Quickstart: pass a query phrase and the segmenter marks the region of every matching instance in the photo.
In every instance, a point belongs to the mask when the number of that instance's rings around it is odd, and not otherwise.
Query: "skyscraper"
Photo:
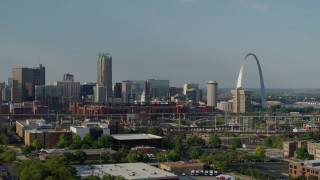
[[[131,88],[132,84],[132,82],[127,80],[125,81],[123,81],[122,84],[121,90],[122,102],[125,103],[130,103],[132,98]]]
[[[148,85],[145,86],[149,89],[151,98],[157,98],[157,100],[166,100],[168,95],[169,89],[169,80],[152,79],[148,79]]]
[[[106,86],[107,88],[107,92],[108,98],[112,96],[112,57],[110,53],[99,53],[99,55],[97,63],[97,84],[101,86]]]
[[[207,84],[207,105],[213,107],[217,107],[218,91],[218,83],[215,81],[208,81]]]
[[[40,63],[39,66],[34,68],[13,68],[13,80],[12,101],[15,102],[31,101],[34,100],[35,96],[35,85],[44,85],[45,83],[45,67],[43,67]]]
[[[242,87],[238,87],[234,90],[231,90],[231,92],[233,96],[233,108],[232,108],[234,113],[240,113],[249,112],[251,109],[251,104],[250,97],[252,93],[251,91],[247,91],[241,88]]]

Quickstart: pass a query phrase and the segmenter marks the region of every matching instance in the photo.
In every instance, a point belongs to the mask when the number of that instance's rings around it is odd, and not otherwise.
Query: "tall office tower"
[[[59,102],[61,99],[63,95],[62,92],[63,92],[62,88],[63,88],[62,86],[50,85],[36,85],[35,88],[35,100],[42,101],[48,103],[55,102]]]
[[[66,80],[62,80],[64,81],[56,81],[52,84],[56,86],[61,86],[62,88],[62,98],[64,102],[68,102],[79,101],[80,99],[80,82],[74,82]]]
[[[80,86],[80,96],[83,101],[83,103],[88,102],[93,102],[94,98],[94,88],[96,85],[96,83],[86,83],[81,85]]]
[[[94,88],[94,102],[97,103],[106,103],[107,101],[107,87],[97,84],[96,85]]]
[[[122,86],[122,83],[115,83],[114,88],[113,86],[114,98],[121,98],[121,94],[122,90],[121,91]]]
[[[207,84],[207,105],[213,107],[217,107],[218,93],[218,83],[215,81],[208,81]]]
[[[11,101],[11,90],[13,88],[7,85],[6,86],[2,88],[2,95],[1,93],[2,97],[2,100],[5,101]]]
[[[105,86],[107,87],[107,91],[108,99],[110,96],[111,98],[113,94],[112,91],[112,57],[110,53],[99,53],[99,55],[97,63],[97,84],[102,85],[100,86]]]
[[[124,81],[123,80],[121,89],[122,93],[121,91],[122,97],[122,102],[125,103],[130,103],[132,98],[131,87],[131,83],[132,85],[131,81]]]
[[[170,87],[169,90],[170,95],[173,96],[180,94],[183,94],[183,88],[175,87]]]
[[[2,101],[11,101],[11,92],[12,88],[13,80],[12,78],[8,78],[8,84],[3,86],[2,91]]]
[[[185,84],[184,85],[183,90],[183,94],[186,95],[187,90],[192,89],[198,90],[199,88],[198,89],[198,84],[196,83],[191,83],[193,84],[187,83]]]
[[[65,75],[64,73],[63,81],[67,81],[74,82],[74,75],[72,74],[66,73]]]
[[[13,77],[12,98],[12,102],[17,102],[30,101],[34,100],[35,94],[35,85],[44,85],[45,83],[45,67],[43,67],[40,63],[39,66],[34,68],[13,68]]]
[[[231,92],[233,96],[233,108],[232,108],[234,113],[239,113],[250,112],[251,108],[251,104],[250,97],[252,93],[251,91],[246,91],[240,87],[233,90],[231,90]]]
[[[149,87],[150,92],[150,96],[152,99],[152,96],[159,100],[165,100],[167,99],[167,95],[169,91],[169,80],[150,79],[149,79],[148,78],[148,83],[149,85],[145,87]]]
[[[142,94],[145,89],[145,81],[143,80],[130,80],[131,82],[131,93],[132,93],[134,98],[136,98],[133,100],[141,100],[141,96]]]

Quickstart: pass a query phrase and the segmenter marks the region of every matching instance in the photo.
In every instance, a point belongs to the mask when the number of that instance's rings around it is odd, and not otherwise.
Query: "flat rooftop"
[[[84,177],[88,176],[89,175],[95,175],[101,177],[102,177],[106,174],[109,174],[113,176],[121,176],[125,178],[126,179],[130,179],[132,180],[137,179],[141,180],[146,179],[178,179],[180,178],[176,175],[160,169],[154,167],[144,163],[123,163],[119,164],[112,164],[90,165],[76,165],[72,167],[75,167],[77,172],[77,176]]]
[[[181,161],[177,162],[166,162],[160,163],[166,166],[173,167],[195,167],[204,166],[205,164],[206,163],[198,162],[199,161],[193,162],[188,162]]]
[[[83,149],[84,152],[88,155],[92,155],[101,154],[99,153],[104,152],[115,153],[116,151],[106,148],[102,148],[100,149]],[[66,152],[74,153],[78,150],[61,149],[42,149],[41,152],[44,152],[48,154],[62,154]]]
[[[119,140],[139,140],[156,139],[163,139],[163,137],[150,134],[114,134],[112,135],[111,135],[114,139]]]

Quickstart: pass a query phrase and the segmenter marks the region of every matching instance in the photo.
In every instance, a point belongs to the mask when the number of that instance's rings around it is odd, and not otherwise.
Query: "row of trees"
[[[298,112],[304,114],[318,114],[320,113],[320,109],[317,109],[311,106],[307,107],[300,108],[298,107],[289,106],[289,107],[279,105],[275,105],[267,108],[263,108],[260,106],[252,106],[251,111],[254,112],[260,112],[279,113],[283,113]]]
[[[0,161],[12,161],[16,160],[16,152],[8,149],[4,146],[0,146]]]
[[[44,180],[65,179],[69,179],[71,180],[76,179],[76,169],[68,165],[68,161],[66,157],[64,156],[56,156],[58,157],[53,157],[43,162],[37,159],[32,159],[25,161],[20,162],[15,165],[15,171],[18,175],[20,180],[31,180],[29,179],[38,180]]]

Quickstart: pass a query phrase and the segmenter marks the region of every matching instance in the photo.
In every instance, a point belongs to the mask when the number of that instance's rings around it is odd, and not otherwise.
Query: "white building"
[[[78,135],[83,139],[86,134],[91,134],[92,136],[96,136],[100,137],[103,134],[110,135],[110,129],[109,129],[107,124],[101,124],[98,126],[70,126],[70,131]]]
[[[74,166],[77,172],[77,176],[81,178],[84,178],[90,175],[95,175],[100,177],[101,179],[105,174],[109,174],[113,176],[121,176],[126,179],[135,180],[135,179],[140,180],[155,179],[159,180],[162,179],[179,180],[178,176],[172,173],[163,170],[144,163],[121,163],[120,164],[116,164],[82,165],[78,165]]]

